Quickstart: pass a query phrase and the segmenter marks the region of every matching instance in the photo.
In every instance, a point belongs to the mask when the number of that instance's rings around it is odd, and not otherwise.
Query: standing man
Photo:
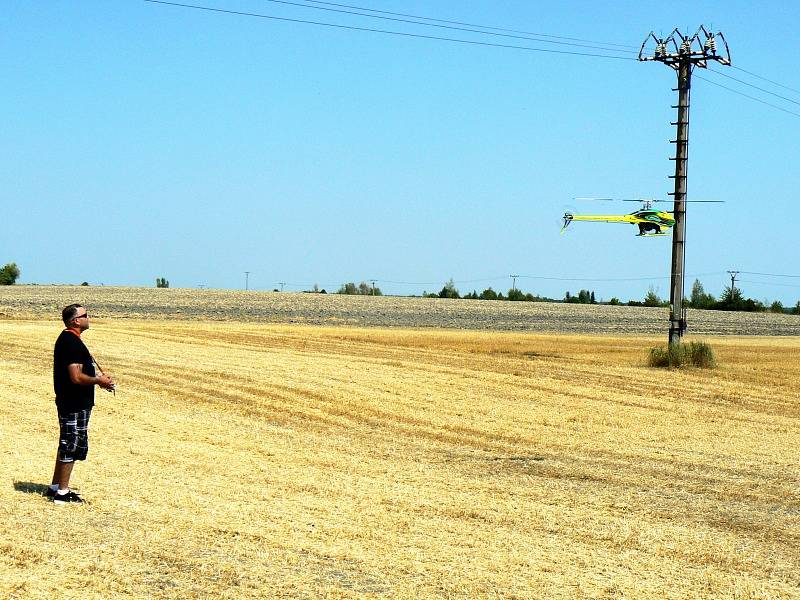
[[[89,328],[89,315],[85,307],[79,304],[70,304],[62,310],[62,319],[66,327],[55,342],[53,370],[55,397],[60,429],[59,442],[52,483],[46,493],[47,497],[52,497],[55,504],[84,503],[83,499],[68,487],[75,461],[85,460],[88,452],[88,432],[89,420],[94,402],[94,385],[110,391],[114,390],[114,381],[99,369],[81,338],[81,334]]]

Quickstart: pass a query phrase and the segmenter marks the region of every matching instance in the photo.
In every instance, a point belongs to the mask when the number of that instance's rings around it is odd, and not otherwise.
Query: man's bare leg
[[[74,465],[74,462],[67,462],[69,463],[62,462],[56,459],[52,483],[54,485],[58,485],[60,490],[65,490],[69,488],[69,484]]]

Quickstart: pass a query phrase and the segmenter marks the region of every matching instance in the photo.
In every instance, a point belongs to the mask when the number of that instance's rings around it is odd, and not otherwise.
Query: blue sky
[[[641,298],[652,286],[663,299],[669,295],[670,238],[636,238],[634,226],[574,223],[566,236],[558,234],[563,211],[606,212],[610,206],[573,200],[580,196],[666,197],[671,188],[675,73],[662,64],[481,46],[316,26],[128,0],[68,1],[8,3],[0,29],[0,72],[3,80],[0,184],[6,224],[0,243],[0,263],[14,261],[22,268],[21,282],[151,286],[164,275],[174,287],[243,288],[247,270],[251,289],[306,289],[315,283],[331,291],[344,282],[375,279],[385,293],[412,294],[437,290],[451,277],[461,291],[510,288],[512,272],[520,289],[555,298],[587,287],[600,298]],[[741,270],[737,283],[747,296],[794,305],[800,297],[798,266],[796,208],[800,99],[794,28],[800,20],[798,4],[778,2],[583,2],[341,0],[340,4],[627,46],[631,54],[397,23],[257,0],[185,0],[189,4],[268,15],[495,43],[631,57],[651,30],[666,35],[675,27],[693,32],[701,23],[725,34],[737,69],[713,69],[786,97],[788,101],[704,70],[696,74],[797,114],[790,114],[696,78],[692,89],[688,197],[725,200],[726,204],[690,205],[687,218],[687,295],[695,276],[716,296],[731,282],[726,270]],[[621,213],[636,207],[622,203],[611,208]]]

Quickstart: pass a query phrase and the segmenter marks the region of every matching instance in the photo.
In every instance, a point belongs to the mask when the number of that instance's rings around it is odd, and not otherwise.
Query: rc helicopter
[[[675,219],[672,211],[662,211],[652,207],[653,203],[670,202],[666,200],[652,199],[625,199],[603,198],[575,198],[575,200],[583,200],[641,202],[642,208],[631,213],[620,215],[580,215],[570,212],[566,212],[563,217],[563,225],[561,230],[562,234],[572,221],[586,221],[636,224],[639,230],[638,237],[656,237],[668,235],[671,229],[675,224]],[[716,200],[688,200],[685,202],[723,202]]]

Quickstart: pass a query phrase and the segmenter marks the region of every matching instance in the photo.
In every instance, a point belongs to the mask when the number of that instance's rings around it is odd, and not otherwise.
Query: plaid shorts
[[[60,431],[57,458],[59,462],[68,463],[81,460],[85,460],[88,452],[88,427],[92,409],[86,409],[78,412],[66,413],[59,412],[58,416]]]

